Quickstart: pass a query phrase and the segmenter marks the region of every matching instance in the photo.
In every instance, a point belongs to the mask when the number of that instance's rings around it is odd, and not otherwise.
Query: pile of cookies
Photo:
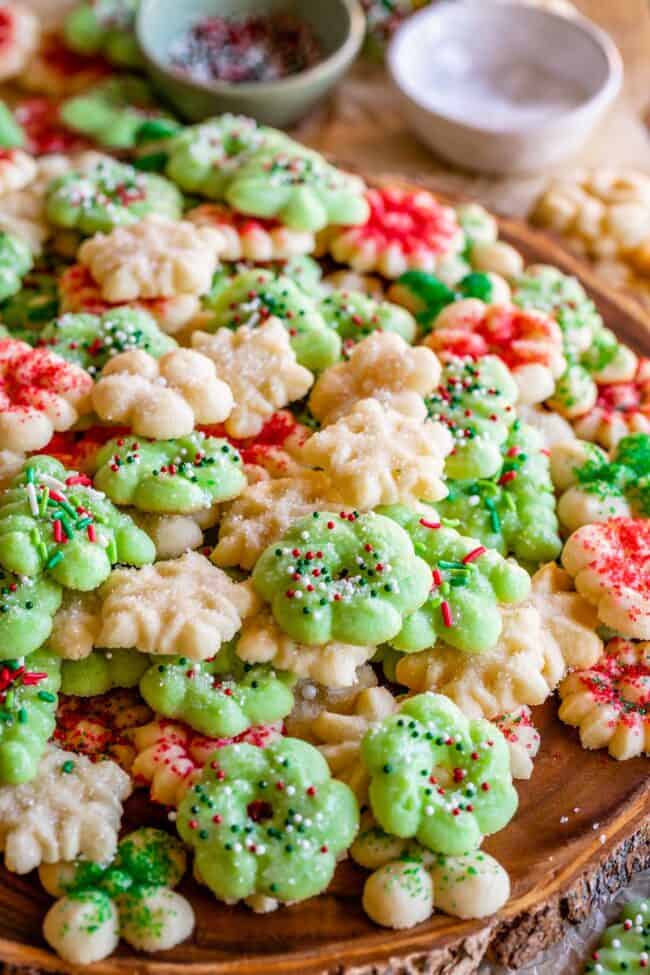
[[[498,234],[496,221],[480,205],[447,206],[428,192],[391,185],[372,188],[275,129],[227,115],[186,127],[158,107],[143,78],[115,73],[115,63],[138,71],[126,20],[100,18],[102,7],[82,4],[65,26],[70,53],[55,112],[31,96],[0,113],[0,760],[0,842],[7,869],[23,874],[35,869],[54,902],[44,919],[43,937],[68,962],[86,964],[108,956],[122,938],[139,951],[167,950],[192,935],[192,903],[176,889],[190,861],[196,878],[221,902],[267,912],[326,891],[339,860],[347,855],[368,871],[362,905],[377,924],[406,929],[439,910],[466,919],[492,914],[509,899],[509,875],[482,847],[484,838],[507,827],[518,807],[513,778],[530,779],[540,742],[530,709],[559,691],[561,720],[578,728],[582,744],[624,759],[650,752],[650,363],[619,342],[577,280],[552,267],[530,266]],[[11,8],[13,71],[56,73],[58,37],[40,43],[22,8]],[[124,808],[136,790],[152,816],[120,840]],[[168,830],[154,829],[156,803],[168,812]]]

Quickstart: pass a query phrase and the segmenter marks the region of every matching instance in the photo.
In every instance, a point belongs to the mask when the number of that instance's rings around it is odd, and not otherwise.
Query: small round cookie
[[[100,82],[63,101],[60,110],[61,119],[68,128],[111,150],[130,150],[136,145],[139,131],[143,123],[157,117],[165,119],[170,117],[159,108],[158,102],[147,82],[137,76],[121,75]]]
[[[619,517],[604,522],[582,526],[569,537],[562,554],[562,564],[575,581],[576,589],[597,608],[600,621],[621,635],[634,639],[650,640],[650,575],[647,570],[650,556],[650,519]]]
[[[403,859],[394,860],[376,869],[365,882],[362,898],[362,904],[365,912],[376,924],[398,930],[407,929],[427,920],[434,911],[434,884],[431,874],[422,862],[415,857],[411,858],[405,855]]]
[[[0,340],[0,449],[32,451],[38,450],[47,444],[55,431],[64,431],[70,428],[89,410],[92,379],[84,370],[45,349],[34,349],[23,342],[8,338]]]
[[[260,596],[270,603],[273,614],[282,629],[300,643],[323,646],[333,640],[360,646],[376,645],[395,636],[401,628],[404,616],[418,608],[428,596],[431,574],[428,565],[415,555],[410,538],[404,530],[393,521],[380,515],[341,511],[337,513],[316,511],[294,523],[278,542],[269,546],[258,560],[252,575],[253,584]]]
[[[650,904],[647,899],[642,901],[632,901],[627,903],[622,912],[620,922],[610,926],[605,930],[597,947],[593,952],[590,959],[585,966],[583,975],[618,975],[622,972],[627,972],[631,975],[642,975],[650,966],[650,947],[648,939],[650,932]]]
[[[245,216],[224,205],[205,203],[185,213],[186,219],[199,226],[208,226],[216,229],[224,236],[225,244],[221,258],[230,262],[247,261],[258,264],[274,261],[287,261],[293,258],[311,254],[315,248],[315,237],[310,231],[298,230],[288,227],[276,220]]]
[[[432,194],[424,190],[407,190],[389,186],[366,191],[369,213],[367,219],[351,229],[337,229],[328,236],[328,248],[335,260],[360,272],[377,271],[387,278],[397,278],[410,269],[434,271],[442,260],[458,253],[464,247],[464,236],[458,224],[453,209],[442,205]]]
[[[508,873],[493,857],[480,850],[452,857],[440,855],[433,860],[430,869],[435,895],[435,907],[447,914],[463,919],[483,918],[496,913],[507,901],[510,895],[510,881]]]
[[[639,360],[636,374],[633,381],[599,385],[597,398],[594,407],[575,422],[575,430],[578,437],[596,442],[609,449],[614,448],[620,439],[628,434],[640,432],[650,434],[650,359],[643,358]]]
[[[38,47],[40,32],[39,22],[35,13],[27,6],[21,3],[5,2],[0,11],[0,82],[5,82],[21,73]]]
[[[48,911],[43,922],[43,937],[62,959],[70,963],[85,965],[100,961],[112,954],[119,944],[119,922],[116,907],[107,894],[98,890],[87,890],[75,894],[75,898],[65,897],[57,901]]]
[[[579,729],[581,743],[584,748],[593,749],[608,747],[609,753],[619,761],[650,753],[650,642],[631,642],[617,637],[609,642],[600,661],[590,669],[573,671],[558,688],[562,703],[558,713],[562,721]]]
[[[282,738],[263,749],[246,744],[230,745],[219,750],[204,770],[200,781],[187,792],[179,806],[177,824],[179,835],[195,852],[195,872],[218,899],[230,902],[260,894],[279,902],[294,902],[316,895],[327,887],[333,874],[337,858],[352,842],[358,827],[358,807],[353,794],[346,785],[331,778],[327,764],[316,748],[305,742],[292,738]]]
[[[385,831],[401,838],[414,838],[431,851],[456,855],[478,848],[484,836],[492,834],[507,825],[517,809],[518,799],[511,778],[507,743],[498,728],[481,720],[468,720],[456,705],[442,695],[424,694],[405,700],[397,713],[369,729],[362,742],[362,759],[370,773],[369,797],[373,815]]]
[[[138,0],[104,0],[100,4],[85,0],[70,11],[64,21],[63,32],[66,44],[74,51],[86,56],[100,54],[116,65],[127,68],[137,68],[142,66],[142,56],[134,34]]]

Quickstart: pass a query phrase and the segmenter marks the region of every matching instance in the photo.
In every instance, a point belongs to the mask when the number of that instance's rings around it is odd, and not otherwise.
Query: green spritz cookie
[[[212,332],[223,326],[234,328],[244,325],[252,327],[262,324],[273,316],[278,316],[291,336],[291,343],[299,363],[312,371],[320,371],[337,361],[341,353],[341,341],[336,331],[327,325],[316,303],[291,279],[268,270],[257,269],[240,273],[211,302],[213,318],[205,327]]]
[[[81,660],[63,660],[61,671],[61,689],[64,694],[86,697],[91,697],[106,693],[115,688],[128,688],[135,687],[149,666],[149,657],[135,650],[126,649],[96,650]]]
[[[548,457],[540,434],[531,427],[516,420],[502,449],[503,460],[502,467],[490,478],[450,481],[448,496],[435,505],[442,518],[455,520],[469,536],[477,538],[486,548],[495,549],[503,555],[512,554],[521,562],[530,567],[556,559],[562,547],[555,510],[555,499],[550,474]]]
[[[512,296],[513,303],[523,308],[541,311],[553,316],[562,330],[567,350],[583,350],[589,346],[593,338],[603,327],[603,321],[595,305],[577,279],[563,273],[553,266],[541,266],[536,269],[535,273],[524,273],[517,278],[514,284]]]
[[[50,321],[58,314],[59,302],[57,273],[47,270],[32,270],[27,273],[23,279],[19,290],[5,301],[0,308],[0,318],[9,329],[13,337],[32,343],[37,339],[44,324]]]
[[[416,339],[417,325],[411,314],[406,309],[387,301],[378,301],[360,292],[337,290],[323,297],[318,308],[326,323],[338,333],[346,347],[352,346],[375,331],[393,332],[398,334],[406,341],[411,343]]]
[[[142,63],[142,58],[135,34],[135,20],[140,0],[86,0],[69,13],[64,23],[64,35],[67,45],[73,50],[84,55],[94,55],[101,54],[115,64],[124,67],[139,67]]]
[[[637,433],[628,436],[619,441],[611,460],[593,444],[586,444],[587,456],[586,462],[574,469],[573,473],[575,487],[581,492],[602,501],[605,505],[609,499],[624,499],[633,513],[639,516],[650,516],[650,434]]]
[[[123,306],[106,312],[100,316],[83,313],[68,313],[53,321],[42,330],[39,337],[41,343],[67,360],[78,364],[93,376],[97,375],[111,358],[123,352],[141,348],[156,359],[178,345],[174,339],[162,332],[154,318],[145,310]]]
[[[371,646],[392,640],[402,630],[403,618],[418,609],[428,597],[431,584],[431,569],[415,554],[410,537],[395,521],[377,513],[337,512],[315,512],[295,522],[279,541],[266,549],[257,562],[252,577],[255,589],[270,604],[274,617],[282,629],[297,641],[310,645],[323,645],[334,640],[359,646]]]
[[[0,301],[4,301],[20,291],[23,277],[28,273],[32,266],[32,255],[28,244],[20,238],[8,233],[0,232]]]
[[[5,660],[0,671],[0,785],[16,785],[33,779],[37,773],[39,762],[48,740],[54,731],[56,722],[57,694],[60,684],[60,660],[45,649],[40,649],[30,655],[26,664],[18,659]]]
[[[263,147],[292,146],[291,140],[281,132],[258,124],[252,118],[229,114],[224,114],[198,125],[188,127],[171,139],[167,149],[169,156],[166,173],[182,190],[214,200],[222,200],[234,173],[257,151]]]
[[[616,924],[609,926],[603,933],[600,941],[584,968],[584,975],[645,975],[650,967],[650,900],[628,902],[622,911],[620,921]]]
[[[429,417],[445,425],[454,438],[454,449],[445,462],[445,473],[453,480],[490,477],[498,471],[502,464],[501,448],[516,417],[515,403],[518,395],[518,387],[507,366],[497,356],[486,356],[475,361],[454,357],[444,362],[439,386],[425,401]]]
[[[125,75],[102,82],[84,92],[67,99],[61,105],[60,113],[62,121],[70,128],[91,138],[99,144],[112,149],[131,149],[136,144],[138,131],[145,120],[153,116],[167,117],[160,109],[148,84],[142,79]]]
[[[211,737],[233,737],[255,725],[270,723],[284,718],[293,709],[293,695],[290,688],[291,676],[274,671],[271,667],[246,664],[234,655],[232,647],[228,646],[219,652],[213,660],[202,662],[191,661],[184,657],[174,658],[167,663],[154,663],[147,670],[140,682],[140,691],[144,699],[155,712],[171,718],[180,719],[202,734]]]
[[[137,527],[129,516],[121,512],[104,496],[93,489],[89,477],[68,470],[56,459],[40,454],[27,460],[22,471],[0,496],[0,563],[6,570],[30,577],[38,576],[44,572],[61,585],[75,590],[88,591],[95,589],[109,576],[112,566],[118,563],[140,566],[153,562],[155,558],[155,547],[147,534]]]
[[[373,815],[386,832],[402,838],[414,837],[429,850],[450,855],[463,854],[479,847],[482,838],[505,827],[517,810],[518,798],[512,783],[508,745],[500,731],[486,720],[468,720],[452,701],[442,695],[428,693],[415,696],[404,703],[398,712],[372,727],[364,736],[361,749],[362,759],[370,774],[369,796]]]
[[[194,849],[197,874],[220,900],[231,901],[262,894],[282,902],[302,900],[322,892],[331,880],[338,856],[349,847],[357,831],[359,817],[357,803],[352,791],[342,782],[332,779],[326,761],[317,749],[304,741],[292,738],[281,738],[262,749],[248,744],[235,744],[222,747],[204,768],[201,781],[187,792],[178,808],[177,829],[182,839]]]
[[[90,235],[100,232],[109,232],[118,226],[137,222],[149,214],[156,214],[174,220],[180,219],[182,212],[182,197],[175,185],[160,175],[143,173],[129,165],[112,160],[100,160],[90,172],[84,173],[73,171],[57,178],[48,186],[46,210],[48,220],[55,225]]]
[[[0,568],[0,661],[29,655],[39,648],[51,634],[53,618],[62,601],[61,588],[57,583],[44,576],[34,579],[12,574]]]
[[[345,173],[330,165],[319,155],[297,144],[284,148],[258,151],[251,159],[235,172],[225,193],[225,200],[239,212],[260,217],[278,219],[291,228],[309,231],[319,231],[330,225],[356,225],[364,223],[369,214],[369,206],[364,194],[365,186],[359,178]]]
[[[247,483],[240,454],[225,440],[195,432],[188,436],[170,440],[152,441],[145,438],[117,438],[110,441],[97,453],[95,486],[117,504],[134,506],[142,511],[183,514],[211,507],[215,502],[229,500],[239,495]]]
[[[480,653],[492,649],[497,643],[502,627],[499,604],[520,602],[530,592],[530,578],[527,572],[513,561],[506,560],[497,551],[487,549],[474,539],[463,536],[454,529],[443,525],[432,511],[432,517],[423,516],[405,507],[397,505],[379,509],[380,513],[392,518],[408,532],[418,556],[426,561],[432,572],[432,587],[426,602],[412,614],[406,617],[401,632],[390,641],[392,647],[404,652],[413,652],[433,647],[439,639],[467,653]]]
[[[467,298],[477,298],[487,303],[493,301],[494,285],[488,274],[480,272],[471,272],[465,276],[452,288],[433,273],[416,270],[412,270],[404,273],[391,288],[391,296],[415,315],[416,320],[423,332],[429,332],[435,320],[443,309],[449,305]]]

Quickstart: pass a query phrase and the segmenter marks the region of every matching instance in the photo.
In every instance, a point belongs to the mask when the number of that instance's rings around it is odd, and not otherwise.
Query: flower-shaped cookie
[[[533,576],[531,598],[520,604],[502,607],[502,633],[495,648],[480,655],[462,654],[440,642],[431,650],[402,657],[396,666],[396,679],[414,692],[432,690],[449,697],[470,717],[496,718],[499,714],[516,711],[523,704],[532,706],[543,703],[571,667],[591,667],[602,654],[602,642],[596,634],[597,620],[595,612],[583,598],[571,589],[569,577],[552,562]]]
[[[181,842],[164,831],[141,826],[120,841],[114,858],[101,864],[80,861],[41,865],[38,876],[45,889],[57,899],[44,917],[43,936],[60,957],[71,963],[83,965],[102,960],[114,951],[121,937],[137,950],[151,952],[167,950],[189,937],[194,927],[194,914],[190,902],[172,889],[180,882],[186,867],[186,855]]]
[[[650,932],[650,903],[646,900],[628,902],[623,909],[620,922],[609,927],[605,930],[596,949],[585,966],[584,975],[619,975],[622,971],[641,972],[649,967],[650,955],[648,944],[648,936]]]
[[[464,235],[459,226],[453,209],[442,205],[432,194],[424,190],[406,190],[395,186],[368,190],[366,196],[369,209],[368,219],[358,227],[333,231],[329,241],[329,249],[334,259],[361,272],[378,271],[387,278],[397,278],[410,268],[434,271],[443,260],[458,253],[464,245]]]
[[[174,184],[156,174],[143,173],[129,165],[102,156],[95,166],[83,172],[74,170],[54,180],[48,187],[46,212],[50,222],[56,226],[79,231],[86,235],[110,231],[119,225],[135,223],[148,214],[155,213],[173,220],[181,219],[182,197]]]
[[[518,387],[507,367],[498,357],[490,355],[473,361],[458,357],[446,357],[437,389],[424,399],[430,419],[445,425],[453,437],[455,447],[447,458],[445,467],[447,475],[454,480],[492,477],[501,468],[503,461],[501,449],[516,418],[515,404],[518,397]]]
[[[207,424],[223,422],[233,410],[233,398],[229,386],[217,377],[215,366],[209,357],[193,350],[176,348],[169,351],[157,359],[141,349],[121,353],[112,358],[105,366],[92,391],[93,409],[100,419],[110,424],[128,425],[135,435],[163,440],[189,435],[199,423]]]
[[[533,763],[541,744],[541,736],[532,722],[530,709],[527,705],[523,705],[514,711],[496,716],[493,720],[504,736],[508,744],[510,755],[510,766],[513,779],[529,779],[533,771]]]
[[[327,325],[315,302],[294,281],[283,275],[277,275],[270,271],[257,269],[240,273],[210,302],[210,318],[202,326],[210,331],[214,331],[224,326],[234,329],[241,327],[257,328],[273,317],[281,320],[291,339],[291,343],[299,363],[308,369],[315,371],[321,370],[340,359],[341,341],[335,331]]]
[[[554,319],[542,312],[521,309],[514,305],[487,305],[477,299],[466,299],[446,307],[435,320],[433,328],[425,343],[439,353],[477,358],[490,354],[498,355],[511,370],[519,388],[519,398],[524,403],[535,403],[543,401],[553,394],[556,380],[563,374],[566,364],[563,354],[562,332]]]
[[[581,744],[588,749],[607,747],[614,758],[624,760],[644,754],[650,754],[650,642],[631,642],[617,637],[606,646],[604,656],[590,669],[573,671],[560,685],[559,692],[562,702],[559,712],[562,721],[579,729]]]
[[[171,655],[184,654],[194,660],[205,660],[214,656],[222,644],[230,640],[240,628],[242,620],[257,609],[257,601],[248,583],[235,583],[221,570],[212,565],[204,556],[191,552],[178,559],[160,562],[140,570],[120,569],[114,571],[102,590],[101,627],[97,640],[98,645],[106,648],[133,647],[144,653]]]
[[[140,679],[149,666],[149,660],[147,655],[128,649],[96,650],[82,659],[64,661],[61,668],[61,689],[63,694],[86,698],[93,697],[104,694],[115,688],[129,688],[137,686]]]
[[[219,540],[211,556],[212,561],[223,567],[237,566],[250,571],[263,551],[273,542],[279,539],[294,521],[316,510],[326,510],[334,500],[331,484],[322,473],[306,470],[297,476],[265,480],[248,485],[239,497],[224,509],[219,526]]]
[[[26,663],[16,660],[4,661],[0,677],[0,703],[2,708],[3,718],[0,728],[0,785],[16,785],[34,779],[37,773],[39,762],[55,726],[55,718],[60,677],[60,660],[47,651],[39,650],[31,655]]]
[[[60,586],[49,578],[42,576],[35,579],[14,575],[0,568],[0,660],[12,659],[30,654],[41,646],[51,633],[54,615],[61,604],[62,596]]]
[[[221,234],[211,228],[195,226],[187,221],[176,222],[159,217],[150,216],[135,224],[118,227],[108,234],[99,234],[85,241],[79,250],[78,260],[88,268],[101,289],[103,300],[114,303],[156,298],[168,298],[180,295],[199,295],[209,289],[211,280],[223,242]]]
[[[135,76],[122,75],[109,78],[65,100],[61,106],[61,118],[68,127],[101,145],[111,149],[132,149],[136,144],[140,127],[154,117],[169,118],[160,108],[152,89],[143,79]]]
[[[575,353],[581,353],[588,349],[597,333],[603,328],[603,321],[595,305],[577,279],[564,273],[551,265],[531,265],[514,282],[512,302],[523,308],[542,311],[554,317],[563,332],[565,347]]]
[[[337,513],[316,511],[294,523],[278,542],[269,546],[257,562],[252,576],[254,588],[270,604],[274,617],[284,631],[298,642],[318,646],[335,641],[361,646],[375,646],[394,637],[401,629],[403,617],[416,610],[427,599],[432,575],[426,563],[415,555],[409,536],[396,522],[380,515],[341,511]]]
[[[33,349],[23,342],[8,338],[0,340],[0,449],[35,451],[46,445],[55,431],[64,431],[73,426],[90,408],[89,399],[93,380],[84,370],[45,349]]]
[[[1,148],[0,153],[0,198],[13,191],[21,190],[28,186],[37,176],[38,169],[36,161],[30,155],[19,148]]]
[[[494,726],[480,719],[469,720],[453,702],[441,695],[423,694],[404,701],[398,712],[367,730],[361,745],[362,759],[370,774],[369,798],[373,814],[386,832],[402,838],[414,837],[427,849],[444,854],[459,855],[479,847],[483,837],[502,829],[514,815],[519,801],[510,775],[508,746],[501,732]]]
[[[269,611],[265,610],[245,621],[235,644],[236,654],[249,664],[268,663],[303,679],[310,679],[330,688],[349,687],[357,682],[357,669],[372,657],[376,650],[376,646],[360,646],[335,641],[331,641],[322,646],[306,645],[295,640],[281,629]]]
[[[319,376],[311,392],[308,405],[312,415],[324,425],[335,422],[352,410],[358,401],[373,397],[407,413],[414,411],[416,416],[421,413],[422,399],[436,388],[440,378],[440,365],[434,353],[423,346],[412,347],[399,335],[388,332],[376,331],[353,347],[346,361],[332,365]]]
[[[187,725],[165,719],[158,719],[133,730],[132,737],[137,753],[130,772],[136,783],[150,786],[150,796],[153,801],[169,806],[177,806],[188,788],[200,778],[201,770],[216,749],[235,743],[244,743],[260,747],[265,747],[280,736],[282,723],[253,727],[232,738],[208,738],[193,731]]]
[[[4,82],[20,74],[37,48],[39,41],[40,30],[39,21],[36,15],[30,8],[18,3],[10,2],[4,4],[0,13],[0,81]]]
[[[389,299],[409,310],[415,317],[422,330],[429,333],[438,315],[449,305],[465,299],[476,298],[488,304],[507,303],[510,299],[510,289],[506,281],[496,274],[480,272],[471,272],[466,274],[451,287],[441,277],[425,271],[413,270],[404,273],[391,286],[388,293]]]
[[[247,485],[240,454],[225,441],[195,432],[187,436],[165,441],[135,440],[131,437],[122,437],[109,441],[96,455],[95,487],[104,492],[118,505],[132,505],[145,512],[186,514],[204,510],[218,501],[226,501],[238,496]]]
[[[386,332],[399,334],[406,342],[412,343],[416,336],[417,324],[409,312],[395,304],[375,298],[361,291],[348,288],[340,290],[331,290],[320,302],[319,309],[324,319],[340,336],[343,341],[344,352],[349,352],[355,344],[375,332]]]
[[[644,640],[650,640],[650,519],[621,517],[581,527],[570,536],[562,554],[562,563],[569,574],[574,577],[576,588],[588,601],[597,607],[598,615],[601,622],[623,636]]]
[[[257,435],[275,411],[305,396],[313,383],[313,375],[308,369],[298,363],[287,332],[279,319],[271,318],[258,328],[243,326],[233,330],[222,328],[215,333],[195,332],[192,337],[193,354],[207,360],[218,375],[230,388],[235,405],[220,419],[226,419],[225,428],[227,433],[236,438],[245,438]]]
[[[315,248],[315,237],[310,231],[293,229],[276,220],[250,217],[236,212],[225,206],[217,204],[203,204],[185,214],[187,219],[198,226],[214,227],[221,232],[225,242],[221,256],[222,260],[235,262],[243,260],[256,264],[274,261],[286,261],[292,258],[312,253]]]
[[[315,895],[327,887],[333,874],[337,858],[351,844],[358,827],[358,808],[354,796],[347,786],[331,778],[326,761],[312,745],[294,738],[281,738],[262,749],[246,744],[231,745],[219,750],[204,770],[200,781],[187,792],[178,809],[177,828],[182,839],[194,849],[195,873],[212,891],[218,899],[230,902],[260,894],[280,902],[295,902]]]
[[[91,0],[84,0],[68,13],[64,23],[64,36],[66,44],[73,50],[83,55],[92,55],[101,54],[113,63],[122,67],[140,67],[142,63],[142,56],[134,34],[135,28],[135,20],[140,0],[102,0],[98,3]]]
[[[161,331],[151,315],[139,308],[118,307],[101,315],[67,313],[49,322],[39,333],[38,342],[64,358],[81,366],[93,376],[97,375],[110,359],[122,353],[138,349],[158,358],[176,347],[175,341]]]
[[[561,545],[555,508],[555,498],[550,475],[548,453],[544,447],[542,437],[532,428],[516,420],[510,429],[508,438],[502,446],[502,464],[492,477],[475,480],[450,482],[448,495],[436,505],[443,518],[458,519],[469,536],[479,539],[486,547],[495,549],[504,555],[513,553],[519,561],[531,566],[553,559],[560,553]]]
[[[359,177],[348,174],[327,163],[322,156],[295,143],[289,143],[286,147],[262,149],[240,167],[235,170],[225,192],[226,201],[237,211],[259,217],[279,219],[287,226],[297,230],[315,232],[333,225],[362,225],[369,215],[369,207],[364,195],[365,184]]]
[[[32,257],[30,248],[21,237],[0,231],[0,302],[14,295],[20,290],[22,279],[32,267]]]
[[[110,758],[126,771],[130,772],[135,756],[135,751],[132,739],[133,731],[152,718],[152,714],[135,689],[113,689],[108,693],[90,698],[60,695],[53,740],[62,748],[86,756],[94,762]]]
[[[88,476],[66,470],[56,459],[41,455],[27,460],[21,472],[0,496],[0,563],[6,570],[33,578],[44,572],[61,585],[73,589],[88,591],[96,588],[110,575],[111,567],[119,562],[139,566],[154,561],[155,551],[152,542],[130,519],[94,488]]]
[[[571,532],[584,525],[606,521],[613,517],[650,515],[650,434],[639,433],[628,436],[620,440],[610,460],[596,445],[576,440],[555,446],[551,451],[551,471],[556,488],[561,494],[558,503],[558,515],[562,524]]]
[[[169,662],[153,664],[145,673],[140,682],[140,691],[145,700],[155,712],[169,718],[180,719],[196,731],[211,737],[231,737],[239,734],[256,724],[265,724],[281,720],[291,711],[293,704],[290,675],[279,675],[271,667],[246,664],[236,657],[231,647],[224,647],[214,658],[203,662],[190,660],[186,657],[172,658]]]
[[[599,385],[595,406],[575,423],[575,430],[578,436],[601,444],[607,448],[614,448],[619,440],[628,434],[640,432],[650,434],[650,358],[640,359],[635,377],[632,381]]]
[[[130,777],[111,761],[104,761],[94,764],[88,758],[48,745],[41,759],[35,779],[24,784],[0,786],[0,848],[4,853],[4,862],[7,869],[18,874],[28,873],[40,864],[74,859],[79,856],[98,862],[111,858],[117,845],[117,836],[122,815],[122,803],[131,793]]]
[[[451,436],[442,425],[428,420],[423,401],[418,412],[413,403],[409,416],[372,398],[358,401],[350,412],[324,429],[313,434],[302,447],[299,456],[304,463],[323,470],[330,477],[344,503],[363,509],[370,509],[380,504],[404,503],[413,505],[420,499],[435,501],[446,495],[447,490],[442,480],[444,461],[452,446]]]
[[[378,509],[381,513],[393,519],[406,530],[418,555],[426,561],[432,572],[431,590],[425,603],[405,619],[400,633],[389,642],[399,651],[412,652],[435,646],[438,639],[443,639],[450,645],[469,653],[481,653],[491,649],[497,644],[502,627],[499,605],[521,602],[530,592],[530,581],[527,572],[515,563],[504,559],[497,551],[487,549],[474,539],[463,536],[454,529],[443,526],[432,509],[424,515],[401,506]]]

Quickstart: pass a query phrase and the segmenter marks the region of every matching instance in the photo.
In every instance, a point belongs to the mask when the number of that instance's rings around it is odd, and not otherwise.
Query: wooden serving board
[[[512,823],[484,845],[510,872],[513,897],[497,916],[481,921],[464,922],[440,914],[412,930],[398,933],[377,928],[364,915],[359,898],[366,873],[349,861],[340,865],[330,890],[324,895],[265,916],[217,904],[207,891],[188,879],[180,889],[190,895],[198,918],[193,940],[157,957],[137,956],[123,948],[113,957],[84,970],[67,965],[49,951],[40,936],[41,921],[50,901],[34,877],[18,877],[0,868],[0,962],[32,971],[88,972],[94,975],[474,975],[485,956],[515,968],[532,960],[541,950],[561,938],[566,924],[579,923],[638,871],[650,867],[650,763],[643,758],[617,763],[604,752],[585,752],[575,731],[559,723],[555,699],[533,711],[543,741],[531,781],[517,783],[521,805]],[[521,250],[527,263],[551,263],[579,277],[595,300],[608,325],[639,351],[650,355],[650,324],[635,303],[615,295],[558,244],[516,221],[501,220],[501,235]],[[165,825],[164,814],[136,795],[127,806],[127,826],[136,825],[144,815],[151,824]]]

